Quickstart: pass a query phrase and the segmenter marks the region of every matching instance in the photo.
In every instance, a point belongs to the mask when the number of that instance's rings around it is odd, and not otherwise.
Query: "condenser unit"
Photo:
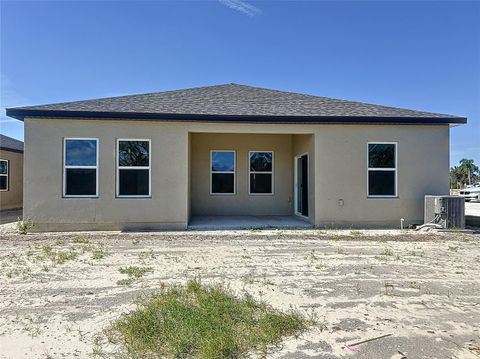
[[[424,226],[429,225],[439,228],[448,229],[455,229],[453,228],[461,229],[465,228],[465,203],[463,197],[453,196],[437,196],[427,195],[425,197]]]

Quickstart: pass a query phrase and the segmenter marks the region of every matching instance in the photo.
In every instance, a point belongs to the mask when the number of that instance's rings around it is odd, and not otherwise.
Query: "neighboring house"
[[[18,208],[22,208],[23,196],[23,155],[24,149],[23,142],[4,135],[0,135],[0,210]]]
[[[315,225],[382,227],[398,227],[403,217],[406,224],[422,222],[424,195],[449,194],[449,131],[451,126],[465,123],[467,118],[395,108],[232,84],[66,103],[6,109],[8,116],[24,121],[26,150],[24,217],[33,219],[39,230],[67,230],[144,228],[173,229],[186,228],[191,218],[197,216],[258,216],[297,215]]]

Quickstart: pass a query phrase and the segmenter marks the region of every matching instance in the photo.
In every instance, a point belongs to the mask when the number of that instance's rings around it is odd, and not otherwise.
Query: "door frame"
[[[298,194],[299,196],[297,183],[298,181],[298,159],[304,156],[307,156],[307,184],[308,182],[307,190],[307,194],[309,197],[309,189],[310,185],[309,176],[310,171],[309,158],[310,157],[308,152],[307,152],[294,156],[294,208],[294,214],[305,219],[309,219],[309,217],[308,216],[304,216],[301,212],[298,212],[297,204]]]

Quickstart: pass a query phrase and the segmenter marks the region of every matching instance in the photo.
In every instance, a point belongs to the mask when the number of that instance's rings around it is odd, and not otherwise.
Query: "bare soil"
[[[480,358],[480,235],[459,233],[434,234],[405,231],[337,231],[304,230],[143,233],[92,232],[31,234],[23,236],[14,233],[12,224],[0,225],[0,358],[86,358],[95,353],[108,353],[113,349],[103,340],[102,330],[122,314],[134,309],[133,299],[156,290],[162,284],[183,283],[196,276],[207,282],[221,282],[239,293],[247,292],[279,309],[295,308],[317,318],[318,324],[299,338],[286,338],[281,348],[272,348],[270,358],[403,358]],[[118,269],[127,266],[146,267],[152,269],[129,285],[121,285],[116,282],[128,277]],[[347,345],[386,334],[390,336],[355,346]]]

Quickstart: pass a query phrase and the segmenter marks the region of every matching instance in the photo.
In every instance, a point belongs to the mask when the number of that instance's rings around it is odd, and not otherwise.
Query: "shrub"
[[[24,235],[28,234],[29,230],[33,227],[33,221],[30,219],[22,219],[18,218],[16,225],[17,229],[20,234]]]

